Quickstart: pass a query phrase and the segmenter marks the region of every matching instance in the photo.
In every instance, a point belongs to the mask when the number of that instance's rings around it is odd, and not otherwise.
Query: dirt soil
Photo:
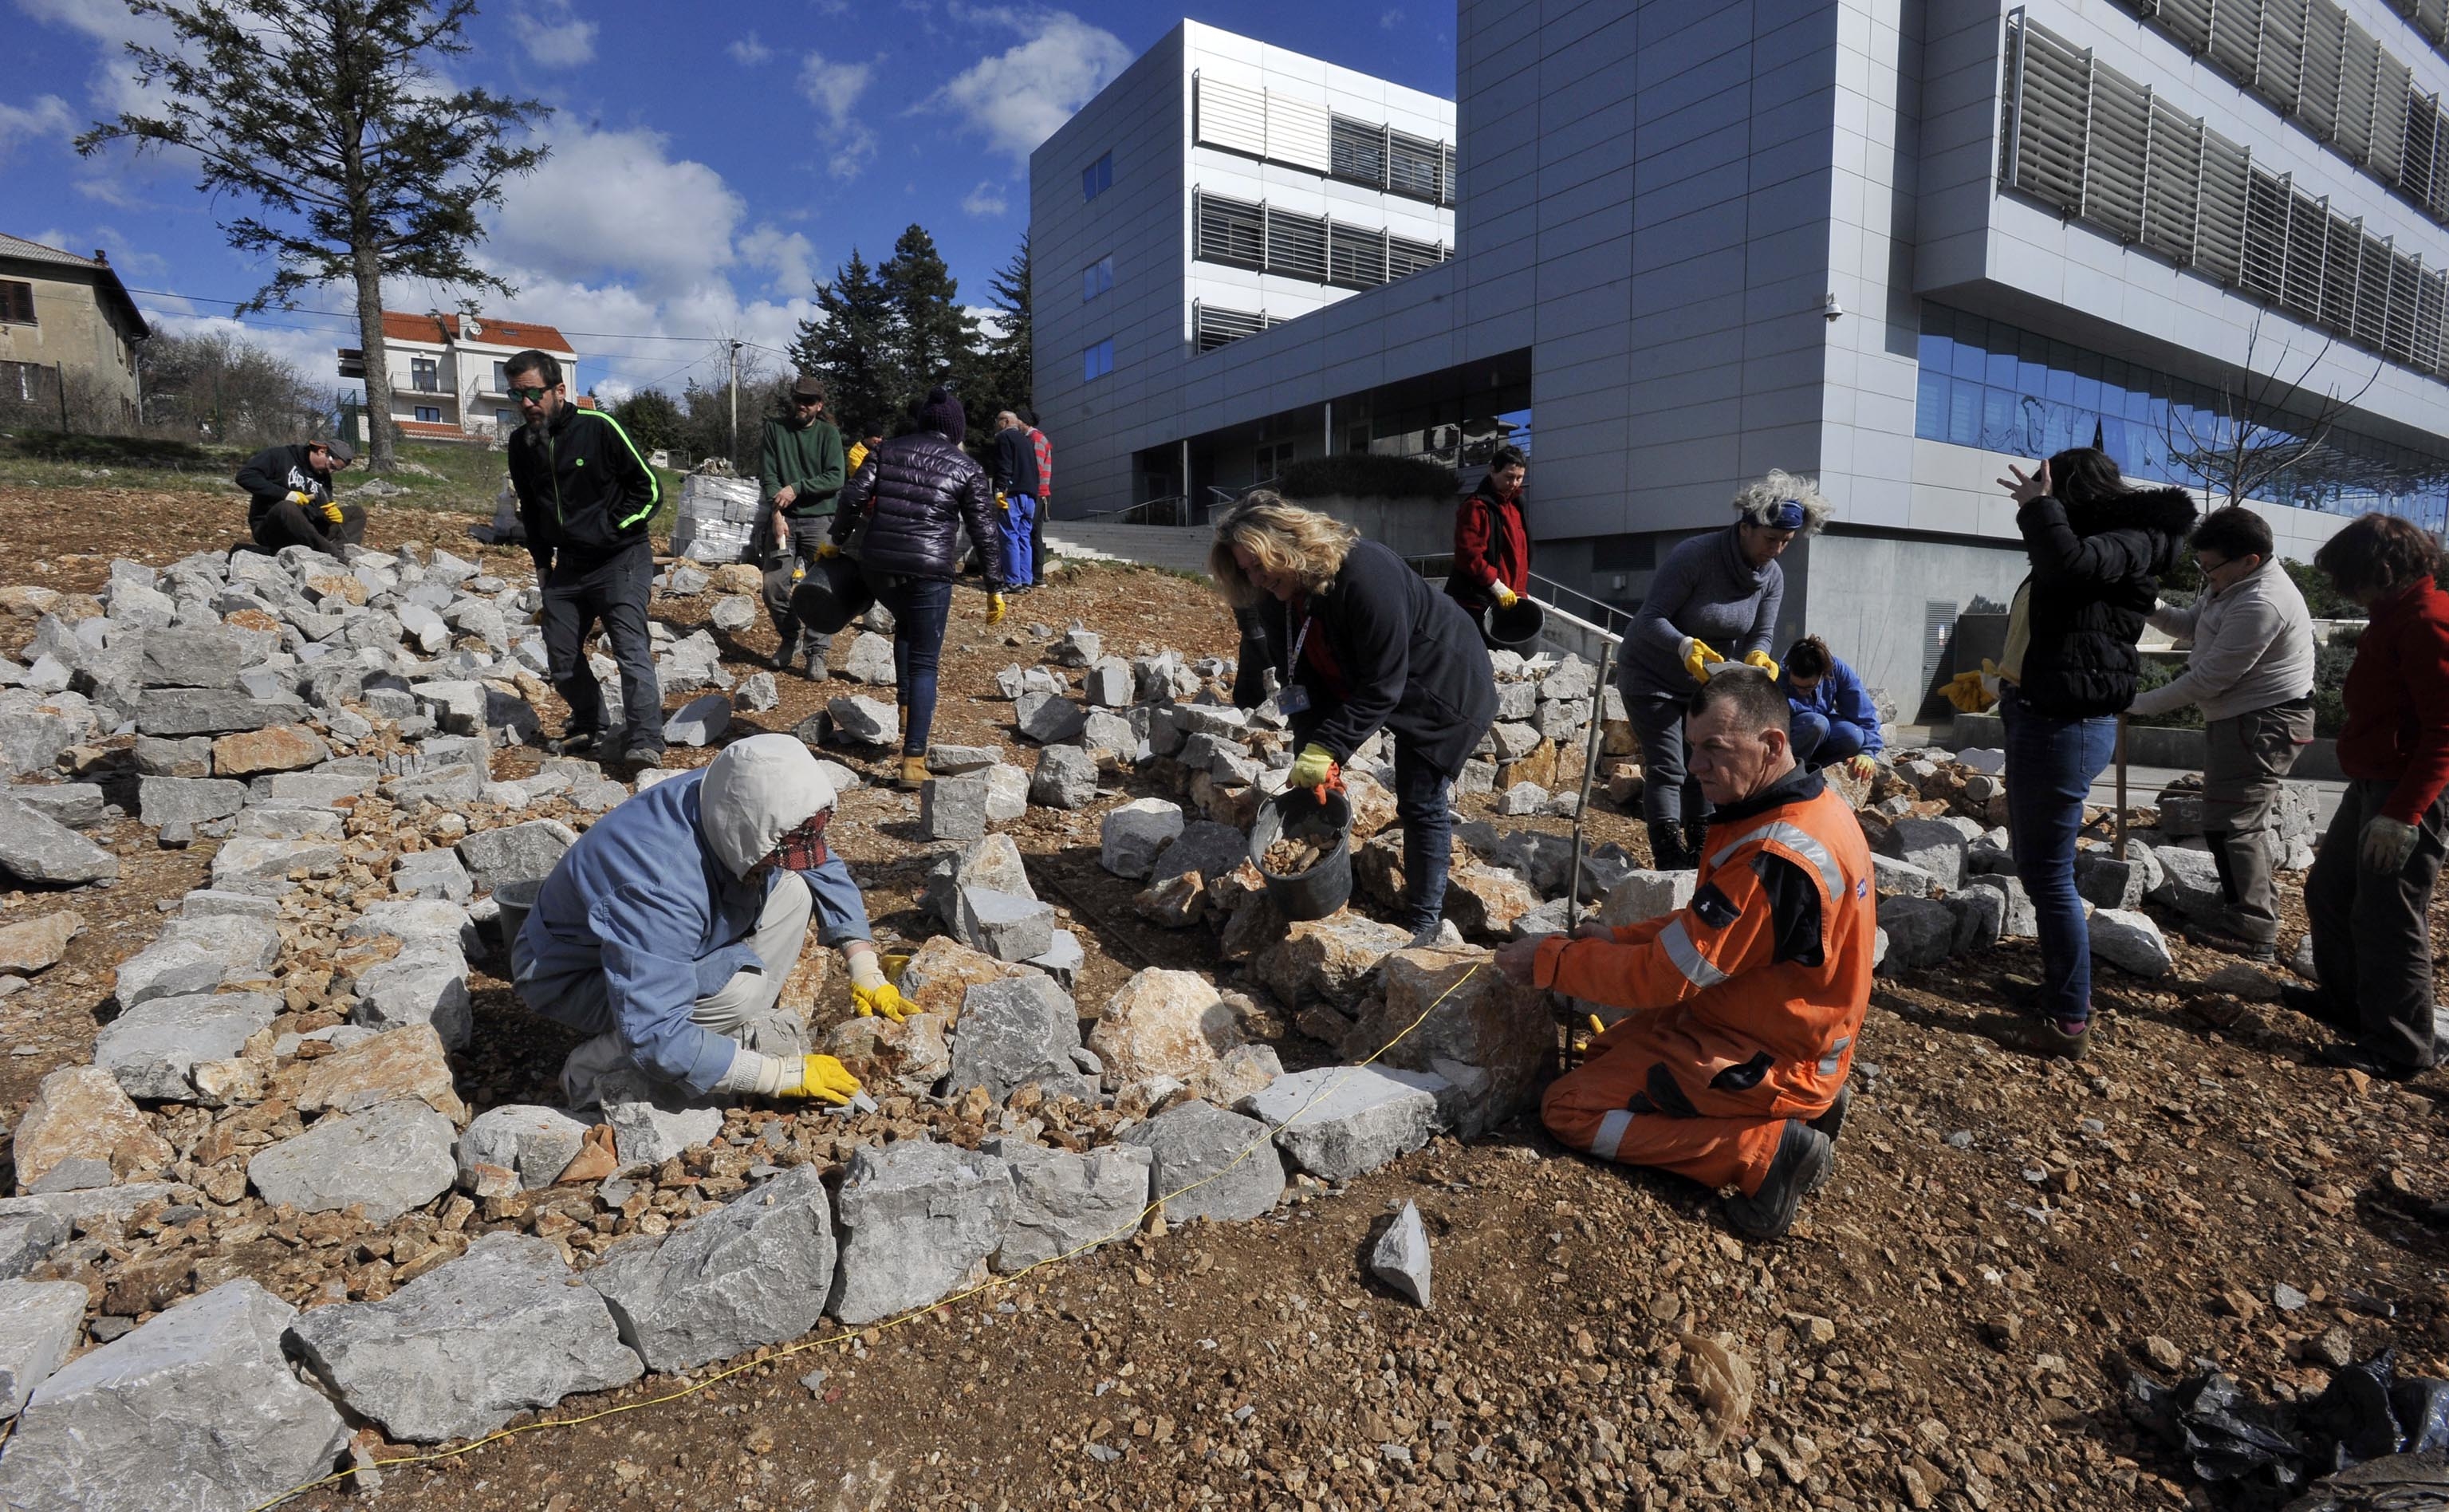
[[[2123,1411],[2128,1378],[2214,1361],[2264,1397],[2318,1391],[2329,1358],[2397,1345],[2402,1370],[2448,1372],[2439,1073],[2398,1088],[2320,1066],[2310,1053],[2327,1033],[2284,1011],[2189,986],[2227,960],[2178,942],[2174,986],[2103,974],[2101,1042],[2081,1065],[2039,1061],[2010,1048],[2007,979],[2038,971],[2023,942],[1877,986],[1835,1178],[1783,1244],[1738,1243],[1703,1191],[1566,1152],[1528,1119],[1468,1143],[1445,1139],[1344,1189],[1303,1189],[1269,1221],[1145,1235],[886,1330],[820,1338],[669,1403],[653,1402],[714,1373],[654,1377],[550,1416],[615,1415],[525,1433],[457,1458],[385,1471],[378,1500],[417,1509],[1258,1507],[2099,1508],[2241,1504],[2235,1491],[2206,1492]],[[1231,619],[1197,584],[1156,572],[1096,568],[1065,572],[990,630],[974,591],[956,594],[937,740],[1021,747],[991,679],[1079,618],[1125,655],[1142,647],[1231,655]],[[150,940],[161,903],[199,882],[209,849],[161,850],[130,821],[104,830],[127,869],[108,890],[0,898],[0,917],[69,905],[92,925],[63,963],[0,1007],[0,1101],[17,1111],[44,1071],[87,1059],[113,964]],[[0,578],[90,591],[118,552],[158,563],[235,538],[242,506],[171,494],[0,488]],[[1035,810],[1009,828],[1090,952],[1079,996],[1095,1003],[1143,963],[1215,970],[1213,936],[1145,924],[1095,861],[1098,816]],[[883,927],[916,932],[915,804],[873,786],[851,796],[828,839],[853,861]],[[566,1041],[478,979],[478,1042],[461,1061],[461,1092],[480,1106],[548,1090]],[[1435,1248],[1435,1310],[1422,1311],[1365,1276],[1373,1236],[1405,1200],[1419,1205]],[[455,519],[376,508],[373,544],[416,535],[471,553]],[[1689,1384],[1721,1346],[1749,1382],[1743,1414]],[[836,691],[781,675],[782,707],[746,723],[785,731]],[[1645,854],[1635,823],[1600,804],[1590,831]],[[685,631],[706,614],[704,597],[658,608]],[[366,1493],[326,1487],[294,1504],[340,1509]],[[770,653],[773,631],[761,623],[737,649]],[[2273,1305],[2278,1284],[2304,1293],[2294,1311]],[[2289,879],[2290,943],[2303,921]]]

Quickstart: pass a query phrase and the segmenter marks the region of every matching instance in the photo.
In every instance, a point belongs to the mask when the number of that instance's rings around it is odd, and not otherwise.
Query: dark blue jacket
[[[1815,712],[1833,722],[1843,722],[1857,726],[1863,733],[1863,753],[1870,754],[1884,748],[1878,709],[1858,674],[1840,658],[1830,656],[1830,669],[1808,694],[1796,691],[1789,675],[1781,674],[1780,685],[1795,713]]]

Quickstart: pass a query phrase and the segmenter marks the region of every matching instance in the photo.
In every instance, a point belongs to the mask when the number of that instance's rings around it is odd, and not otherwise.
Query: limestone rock
[[[1187,1080],[1187,1094],[1223,1107],[1229,1107],[1265,1088],[1284,1074],[1280,1057],[1272,1044],[1240,1044],[1224,1052],[1215,1064]]]
[[[841,675],[855,682],[889,688],[897,683],[893,641],[886,636],[871,631],[862,631],[855,636],[839,669]]]
[[[680,1370],[797,1338],[816,1327],[835,1272],[837,1253],[820,1166],[802,1164],[657,1241],[620,1246],[586,1276],[607,1304],[623,1340],[655,1370]]]
[[[456,852],[478,890],[491,893],[509,882],[543,881],[577,838],[575,832],[556,820],[536,820],[471,834],[457,843]]]
[[[20,1278],[69,1238],[69,1225],[65,1219],[37,1206],[0,1216],[0,1278],[11,1279]],[[36,1203],[40,1199],[0,1199]]]
[[[84,918],[71,910],[48,914],[0,927],[0,973],[29,977],[48,968],[62,959],[70,940],[86,929]]]
[[[1877,925],[1887,932],[1890,943],[1885,966],[1896,968],[1927,968],[1946,960],[1952,948],[1956,927],[1956,918],[1945,903],[1932,899],[1903,896],[1886,896],[1878,900]]]
[[[1148,874],[1152,881],[1161,882],[1194,871],[1205,877],[1221,876],[1235,870],[1248,858],[1249,841],[1245,832],[1233,826],[1204,820],[1191,822],[1157,855]]]
[[[1367,1065],[1323,1067],[1284,1076],[1243,1103],[1240,1110],[1278,1128],[1276,1142],[1299,1168],[1323,1179],[1340,1181],[1367,1173],[1425,1145],[1439,1123],[1439,1097],[1448,1094],[1450,1084],[1435,1074]]]
[[[616,1387],[644,1374],[638,1356],[625,1346],[602,1298],[589,1287],[573,1285],[557,1246],[544,1239],[499,1231],[482,1235],[459,1258],[447,1262],[379,1301],[329,1306],[299,1314],[288,1328],[288,1338],[305,1363],[355,1413],[376,1424],[395,1442],[436,1443],[491,1433],[522,1410],[550,1406],[568,1395]]]
[[[985,888],[967,886],[958,888],[955,931],[964,943],[1000,960],[1018,961],[1043,955],[1053,947],[1053,911],[1051,905]]]
[[[1093,1080],[1084,1087],[1071,1055],[1080,1043],[1077,1015],[1071,998],[1046,977],[1033,973],[1028,977],[978,985],[968,990],[953,1039],[949,1089],[955,1095],[971,1087],[984,1087],[993,1102],[1002,1104],[1016,1088],[1034,1081],[1054,1096],[1068,1092],[1092,1101],[1097,1092]]]
[[[467,1122],[470,1113],[456,1094],[442,1039],[431,1023],[419,1023],[380,1033],[309,1063],[296,1100],[300,1114],[354,1114],[397,1099],[415,1099],[457,1124]]]
[[[732,715],[732,702],[729,695],[718,692],[702,695],[672,713],[665,721],[663,733],[667,743],[693,747],[703,747],[716,743],[729,727]]]
[[[1223,1055],[1244,1043],[1235,1017],[1208,978],[1187,971],[1149,968],[1138,972],[1109,997],[1090,1034],[1087,1046],[1101,1058],[1108,1077],[1116,1085],[1166,1075],[1187,1082],[1217,1067]]]
[[[692,1097],[683,1089],[649,1081],[642,1073],[625,1072],[604,1078],[599,1085],[600,1105],[606,1122],[613,1128],[618,1157],[623,1168],[639,1164],[658,1165],[690,1148],[707,1143],[722,1132],[723,1111],[714,1099]]]
[[[352,1023],[379,1031],[429,1024],[448,1047],[465,1047],[472,1034],[472,1009],[466,979],[467,962],[456,947],[421,940],[409,943],[397,956],[371,967],[356,979],[357,1000],[350,1013]]]
[[[257,730],[222,736],[213,745],[214,770],[221,777],[247,777],[259,774],[299,770],[317,766],[332,757],[329,746],[311,730],[300,725],[276,725]]]
[[[2156,922],[2141,911],[2094,908],[2089,920],[2089,939],[2093,956],[2134,975],[2150,979],[2165,975],[2174,966],[2170,950]]]
[[[1614,929],[1674,914],[1689,903],[1696,888],[1697,870],[1635,870],[1609,891],[1599,911],[1598,921]]]
[[[1941,820],[1908,817],[1897,820],[1879,840],[1874,848],[1896,859],[1906,861],[1930,873],[1938,887],[1952,893],[1962,885],[1967,842],[1964,832]]]
[[[390,881],[394,891],[406,897],[438,899],[456,903],[466,902],[473,894],[473,882],[454,851],[439,849],[401,854],[394,864]]]
[[[1001,1247],[1012,1202],[1012,1183],[1002,1159],[931,1141],[906,1141],[888,1146],[862,1145],[852,1155],[839,1195],[839,1267],[823,1308],[846,1327],[856,1328],[938,1300]]]
[[[930,777],[921,785],[919,824],[922,837],[930,841],[974,841],[986,834],[989,785],[982,773],[966,775]]]
[[[1379,1064],[1438,1075],[1455,1088],[1445,1115],[1465,1138],[1508,1120],[1531,1105],[1552,1054],[1553,1028],[1544,991],[1511,985],[1490,966],[1485,952],[1404,948],[1386,958],[1383,973],[1384,996],[1345,1041],[1350,1053],[1362,1056],[1393,1041]],[[1417,1018],[1422,1021],[1399,1041],[1395,1037]]]
[[[1080,736],[1087,727],[1089,712],[1078,704],[1058,695],[1040,692],[1024,692],[1014,702],[1014,726],[1021,735],[1041,745],[1069,742]]]
[[[68,1364],[42,1385],[22,1415],[0,1469],[0,1503],[29,1512],[151,1512],[169,1507],[241,1511],[326,1474],[349,1443],[349,1427],[323,1395],[296,1379],[281,1350],[282,1334],[297,1310],[247,1279],[240,1278],[185,1302]]]
[[[262,1148],[247,1162],[248,1178],[268,1204],[288,1203],[305,1212],[337,1211],[361,1202],[368,1221],[382,1225],[448,1190],[456,1175],[452,1120],[420,1101],[394,1100],[347,1116],[326,1116],[303,1134]]]
[[[873,1089],[878,1076],[887,1077],[895,1088],[915,1096],[927,1096],[949,1073],[951,1060],[945,1034],[946,1017],[935,1012],[917,1012],[897,1022],[882,1017],[856,1017],[839,1021],[828,1030],[818,1049],[846,1061],[862,1062],[861,1076]],[[1010,967],[1013,973],[1025,973],[1027,968]],[[930,942],[952,944],[948,940]]]
[[[1509,934],[1515,922],[1540,904],[1539,896],[1516,872],[1482,863],[1468,863],[1452,866],[1445,906],[1448,916],[1464,934],[1485,938],[1501,938]]]
[[[2003,901],[2001,934],[2004,939],[2027,940],[2037,936],[2037,912],[2019,880],[2010,874],[1995,873],[1967,877],[1964,890],[1987,889],[1997,893]]]
[[[512,1172],[525,1191],[552,1186],[583,1148],[589,1126],[563,1110],[536,1105],[508,1104],[486,1110],[470,1122],[456,1144],[459,1185],[472,1189],[475,1184],[474,1168],[482,1164]]]
[[[1372,1250],[1371,1269],[1373,1275],[1426,1309],[1432,1307],[1432,1258],[1425,1230],[1415,1202],[1406,1201],[1400,1213],[1384,1231]]]
[[[145,824],[157,827],[175,823],[198,824],[229,817],[243,808],[249,795],[247,785],[233,779],[199,777],[139,776],[139,813]]]
[[[1006,1162],[1013,1192],[1010,1220],[993,1263],[996,1271],[1008,1274],[1130,1234],[1150,1198],[1153,1157],[1147,1150],[1128,1145],[1103,1147],[1084,1153],[1048,1149],[1017,1138],[996,1137],[981,1148]]]
[[[2175,909],[2196,922],[2212,923],[2222,921],[2227,909],[2215,861],[2208,852],[2171,845],[2152,846],[2152,853],[2163,872],[2163,878],[2148,892],[2149,901]]]
[[[1124,1132],[1123,1144],[1147,1150],[1152,1157],[1152,1185],[1155,1195],[1164,1199],[1167,1222],[1182,1225],[1202,1217],[1222,1221],[1243,1221],[1263,1216],[1273,1210],[1286,1184],[1282,1159],[1263,1122],[1202,1102],[1181,1103]]]
[[[0,1418],[13,1417],[23,1409],[32,1392],[56,1371],[80,1340],[89,1295],[82,1285],[65,1281],[40,1282],[0,1279]]]
[[[1252,964],[1258,977],[1282,1002],[1292,1005],[1319,998],[1342,1006],[1359,1001],[1370,975],[1389,954],[1409,945],[1410,933],[1346,910],[1324,919],[1292,923],[1278,941],[1260,954]]]
[[[989,824],[1016,822],[1026,814],[1029,804],[1030,774],[1014,765],[997,763],[977,773],[987,784],[985,813]]]
[[[342,847],[331,842],[293,841],[238,835],[223,843],[214,857],[209,875],[213,888],[278,897],[294,889],[296,878],[330,877],[339,869]]]
[[[893,745],[900,739],[898,711],[894,705],[866,697],[838,696],[828,702],[827,708],[837,731],[846,740],[858,745],[879,746]]]
[[[1149,798],[1122,804],[1105,815],[1101,828],[1100,863],[1109,873],[1138,881],[1148,876],[1163,847],[1185,832],[1186,819],[1180,806],[1165,800]]]
[[[1094,755],[1080,746],[1053,745],[1041,747],[1029,790],[1029,801],[1047,807],[1073,810],[1092,804],[1097,797],[1098,768]]]
[[[167,1168],[176,1156],[170,1146],[155,1134],[109,1071],[91,1065],[64,1067],[46,1075],[17,1125],[12,1147],[18,1192],[32,1193],[56,1192],[109,1186],[122,1179],[151,1177]]]
[[[950,926],[958,923],[957,889],[961,887],[980,887],[1029,901],[1037,900],[1017,844],[1008,834],[986,835],[935,863],[930,871],[922,901],[926,909]]]
[[[282,999],[266,992],[156,998],[122,1014],[99,1032],[94,1044],[94,1065],[108,1072],[129,1096],[183,1102],[198,1095],[190,1076],[198,1063],[236,1058],[251,1037],[268,1027],[283,1009]]]
[[[946,1023],[957,1018],[969,989],[983,983],[1028,976],[1031,968],[1018,962],[1007,962],[945,936],[925,940],[906,965],[898,985],[903,997],[925,1014],[939,1016]]]
[[[285,696],[259,698],[241,688],[145,688],[137,700],[136,720],[140,732],[160,738],[252,730],[275,724],[295,724],[305,718],[305,708],[298,698]]]
[[[73,885],[118,877],[120,865],[118,859],[90,840],[11,797],[0,796],[0,875],[31,885]]]

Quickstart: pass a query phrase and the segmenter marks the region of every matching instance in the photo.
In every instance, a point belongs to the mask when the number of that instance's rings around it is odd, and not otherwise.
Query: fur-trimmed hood
[[[2079,536],[2087,537],[2123,529],[2142,529],[2182,547],[2199,513],[2194,498],[2186,490],[2170,486],[2139,489],[2114,500],[2079,506],[2064,504],[2069,527]],[[2175,562],[2176,551],[2170,550],[2155,562],[2154,571],[2164,571]]]

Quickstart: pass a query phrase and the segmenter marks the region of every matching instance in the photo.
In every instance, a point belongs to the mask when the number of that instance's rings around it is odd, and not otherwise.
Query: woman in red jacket
[[[2319,550],[2314,563],[2370,613],[2344,685],[2345,717],[2336,749],[2347,785],[2304,886],[2319,988],[2285,988],[2289,1003],[2352,1037],[2324,1049],[2324,1058],[2373,1076],[2403,1080],[2437,1063],[2429,908],[2449,843],[2449,598],[2437,584],[2439,547],[2429,533],[2403,518],[2370,513],[2353,521]]]
[[[1492,604],[1509,609],[1529,588],[1530,548],[1523,494],[1528,462],[1520,450],[1509,445],[1495,449],[1481,485],[1457,507],[1453,565],[1445,590],[1467,612],[1476,627]]]

